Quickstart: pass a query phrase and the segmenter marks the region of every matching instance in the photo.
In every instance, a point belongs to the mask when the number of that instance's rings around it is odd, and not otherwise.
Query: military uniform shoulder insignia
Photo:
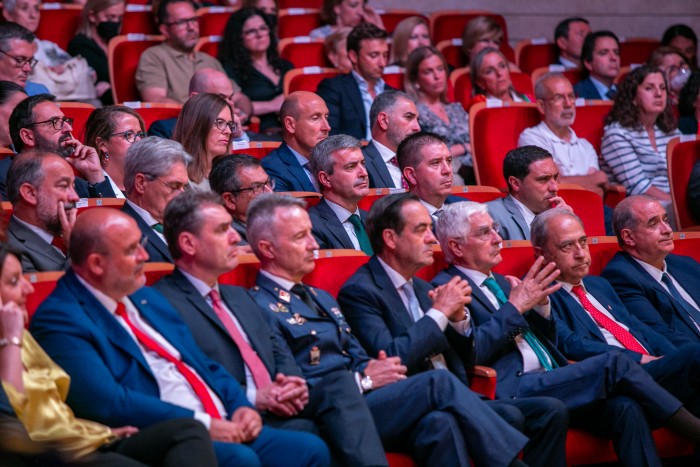
[[[291,299],[291,298],[290,294],[286,291],[281,289],[279,289],[279,293],[278,296],[279,300],[280,300],[286,303],[290,303]]]

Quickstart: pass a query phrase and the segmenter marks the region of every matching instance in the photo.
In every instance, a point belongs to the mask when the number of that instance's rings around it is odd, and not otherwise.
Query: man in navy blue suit
[[[280,119],[282,127],[283,144],[263,158],[262,165],[265,170],[276,182],[275,191],[281,192],[294,191],[318,192],[318,185],[311,171],[309,161],[312,148],[329,136],[329,111],[323,99],[316,94],[304,91],[297,91],[286,97],[280,109]]]
[[[582,46],[586,36],[591,32],[590,24],[585,18],[579,17],[569,17],[557,24],[554,34],[554,40],[557,50],[557,63],[569,69],[576,69],[581,67],[581,58]]]
[[[236,380],[221,366],[203,354],[177,313],[158,292],[145,287],[144,264],[148,257],[140,231],[132,218],[116,210],[105,208],[88,211],[79,218],[73,230],[71,248],[72,267],[58,283],[55,290],[37,311],[32,321],[32,334],[49,355],[70,375],[72,383],[67,402],[78,416],[108,425],[145,427],[161,421],[176,418],[195,418],[209,429],[217,456],[222,465],[276,465],[292,462],[298,465],[329,465],[328,449],[316,436],[264,427],[260,416],[250,405]]]
[[[523,280],[492,273],[492,269],[501,262],[501,238],[498,233],[499,227],[493,220],[484,205],[476,203],[458,203],[447,207],[437,223],[437,235],[450,266],[435,277],[433,284],[443,284],[457,276],[467,280],[472,288],[472,301],[469,305],[474,343],[475,363],[494,367],[498,374],[497,398],[505,398],[538,395],[546,395],[561,399],[570,410],[571,424],[611,438],[623,465],[660,465],[650,428],[663,425],[698,442],[698,420],[671,394],[658,385],[635,361],[620,351],[608,352],[571,364],[557,348],[557,324],[552,315],[551,304],[547,297],[562,286],[551,281],[560,274],[554,263],[545,264],[544,258],[538,258]],[[556,247],[564,252],[585,246],[585,237],[563,242]],[[557,208],[557,213],[568,212]]]
[[[700,342],[700,288],[697,281],[700,276],[700,263],[689,257],[672,254],[674,247],[673,232],[664,209],[655,199],[642,195],[627,198],[616,206],[613,217],[614,228],[622,252],[618,252],[601,273],[612,285],[629,312],[656,331],[678,346]]]
[[[620,351],[639,363],[662,386],[686,404],[691,412],[700,415],[700,344],[692,344],[678,348],[666,338],[630,314],[605,279],[588,275],[590,256],[582,223],[573,213],[552,210],[537,217],[533,223],[532,240],[535,254],[555,263],[561,272],[557,280],[563,287],[552,296],[552,306],[557,319],[558,347],[569,359],[580,360],[614,350]]]
[[[597,31],[587,35],[583,44],[581,55],[585,77],[574,86],[574,91],[578,97],[586,99],[593,99],[612,100],[617,92],[617,88],[614,81],[620,71],[620,58],[619,41],[616,35],[609,31]]]
[[[370,108],[374,99],[387,89],[394,89],[384,83],[382,75],[389,59],[388,33],[369,22],[363,22],[354,28],[347,37],[348,57],[352,64],[351,72],[323,80],[318,86],[317,93],[324,99],[330,112],[329,120],[332,134],[347,134],[361,140],[371,140],[371,123],[369,119]]]
[[[462,303],[469,301],[470,288],[465,281],[456,278],[444,286],[433,289],[429,284],[414,276],[417,271],[433,262],[432,246],[436,241],[431,229],[432,218],[414,195],[405,193],[386,197],[375,202],[368,219],[369,234],[376,254],[349,279],[340,291],[339,301],[361,344],[372,353],[382,352],[401,358],[411,375],[421,374],[433,368],[448,370],[464,383],[468,384],[465,366],[470,364],[473,344],[469,330],[469,318]],[[565,465],[565,438],[568,418],[564,405],[552,398],[520,398],[513,401],[488,401],[489,405],[497,410],[516,411],[519,417],[519,428],[532,439],[524,449],[524,461],[531,465]]]
[[[163,214],[166,206],[170,200],[182,193],[189,182],[187,168],[193,159],[184,149],[180,143],[152,136],[136,142],[128,149],[124,171],[125,194],[128,199],[121,210],[133,218],[147,241],[146,248],[151,262],[173,262],[163,234]]]
[[[368,175],[360,141],[349,135],[335,135],[328,138],[315,147],[311,155],[311,168],[319,184],[323,198],[319,203],[308,210],[313,226],[313,233],[321,249],[339,248],[360,250],[371,256],[372,251],[364,225],[366,212],[359,209],[358,202],[369,193]]]
[[[251,294],[264,311],[275,336],[287,344],[310,387],[327,377],[342,373],[350,385],[362,391],[386,450],[409,452],[420,465],[452,465],[469,466],[470,456],[476,465],[521,465],[515,456],[525,444],[526,438],[510,426],[451,373],[444,371],[428,371],[406,378],[407,369],[398,356],[389,356],[383,351],[376,353],[377,358],[370,358],[354,336],[336,301],[326,291],[304,285],[301,278],[314,270],[314,252],[318,247],[311,230],[311,222],[302,201],[291,197],[266,194],[255,200],[249,210],[248,228],[249,240],[261,263],[261,269]],[[450,307],[461,309],[465,295],[450,294]]]
[[[369,113],[371,130],[371,140],[362,150],[365,157],[365,164],[368,174],[371,188],[403,188],[405,183],[396,158],[396,152],[400,143],[407,136],[420,130],[416,105],[405,93],[395,90],[386,90],[377,96],[372,103]]]
[[[418,132],[407,136],[399,145],[397,151],[398,164],[407,183],[410,192],[416,195],[435,221],[446,204],[463,201],[466,199],[452,195],[453,178],[452,163],[453,159],[446,140],[443,136],[430,132]]]

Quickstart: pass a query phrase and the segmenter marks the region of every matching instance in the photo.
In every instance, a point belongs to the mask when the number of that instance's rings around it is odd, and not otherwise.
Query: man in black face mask
[[[182,104],[189,98],[188,85],[195,71],[206,68],[224,71],[219,61],[205,53],[193,51],[200,36],[198,18],[193,4],[188,0],[164,0],[158,5],[157,18],[160,32],[167,38],[163,43],[148,49],[141,56],[136,75],[136,85],[143,101],[174,103]],[[234,85],[234,90],[237,94],[241,89]]]

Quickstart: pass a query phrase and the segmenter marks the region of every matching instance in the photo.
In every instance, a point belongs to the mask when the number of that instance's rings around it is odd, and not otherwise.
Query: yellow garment
[[[3,380],[2,385],[16,414],[34,441],[51,443],[52,447],[70,454],[75,457],[80,457],[93,452],[98,448],[114,439],[110,428],[95,422],[76,418],[69,406],[65,403],[71,379],[59,366],[54,363],[26,330],[23,335],[21,356],[25,371],[23,371],[24,394],[20,393],[14,386]]]

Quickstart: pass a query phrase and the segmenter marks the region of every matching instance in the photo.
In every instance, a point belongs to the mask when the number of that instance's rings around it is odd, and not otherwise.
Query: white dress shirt
[[[314,187],[316,192],[320,192],[319,185],[317,180],[315,176],[309,169],[307,165],[309,163],[309,159],[308,159],[295,150],[289,146],[287,146],[292,153],[295,157],[297,161],[304,171],[309,179],[311,183]]]
[[[167,242],[163,234],[155,230],[152,226],[159,223],[149,212],[127,199],[126,203],[128,203],[137,213],[159,238],[167,245]]]
[[[353,245],[354,249],[361,250],[358,238],[353,225],[349,220],[352,214],[355,214],[361,218],[359,208],[356,208],[355,212],[353,213],[339,205],[325,198],[325,200],[338,219],[348,235]]]
[[[520,210],[529,228],[536,215],[536,214],[521,202],[517,199],[511,195],[507,195],[510,196]]]
[[[143,347],[124,320],[116,314],[117,302],[88,283],[77,274],[78,279],[113,316],[132,338],[140,350],[158,384],[161,400],[194,411],[194,418],[201,422],[209,429],[211,422],[211,416],[207,414],[200,399],[182,373],[177,369],[176,365],[155,353]],[[174,347],[156,330],[140,317],[140,313],[127,296],[120,301],[124,304],[129,320],[140,330],[157,343],[166,351],[175,358],[180,359],[180,352]],[[226,418],[226,410],[218,396],[197,373],[193,368],[185,364],[202,382],[207,389],[222,418]]]
[[[402,177],[402,173],[399,167],[391,163],[390,160],[397,156],[396,154],[388,148],[374,139],[373,142],[381,156],[386,166],[394,184],[394,188],[401,189],[403,188]]]
[[[362,101],[365,112],[366,134],[364,139],[368,141],[372,139],[371,132],[371,123],[369,120],[370,111],[374,98],[369,91],[369,83],[360,75],[353,70],[351,73],[357,83],[360,94],[362,98]],[[376,96],[384,92],[385,87],[385,83],[383,79],[379,77],[374,86],[374,95]]]

